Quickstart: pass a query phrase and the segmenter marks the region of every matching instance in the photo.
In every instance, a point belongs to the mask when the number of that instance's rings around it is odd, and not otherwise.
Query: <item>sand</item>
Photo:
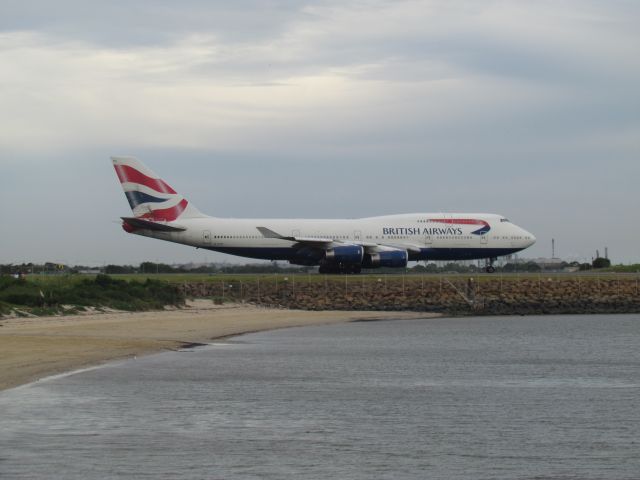
[[[128,313],[123,312],[55,317],[20,318],[5,318],[0,321],[0,390],[35,381],[45,377],[101,364],[109,361],[162,351],[179,349],[191,343],[207,343],[215,339],[251,332],[298,326],[328,324],[360,320],[403,319],[432,317],[438,314],[403,312],[304,311],[294,310],[268,309],[245,305],[231,305],[217,306],[207,300],[197,300],[184,309],[163,311]]]

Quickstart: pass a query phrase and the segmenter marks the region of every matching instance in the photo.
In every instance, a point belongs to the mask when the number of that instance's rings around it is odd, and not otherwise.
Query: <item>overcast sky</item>
[[[606,245],[614,262],[639,261],[640,231],[640,1],[516,1],[349,1],[307,3],[298,1],[56,1],[0,0],[0,263],[52,260],[78,264],[239,260],[232,257],[125,234],[117,219],[131,213],[109,160],[110,154],[136,155],[204,212],[221,217],[354,217],[413,212],[491,212],[504,214],[537,236],[538,242],[525,256],[550,256],[552,236],[562,257],[589,259]]]

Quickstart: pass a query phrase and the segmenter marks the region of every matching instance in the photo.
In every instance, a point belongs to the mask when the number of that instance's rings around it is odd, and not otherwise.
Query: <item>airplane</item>
[[[495,272],[493,264],[497,257],[516,253],[534,244],[536,240],[534,235],[500,215],[479,213],[421,213],[390,215],[353,219],[232,219],[213,217],[203,214],[191,203],[135,157],[113,156],[112,162],[134,216],[121,217],[123,230],[129,233],[243,257],[272,260],[285,260],[297,265],[319,266],[319,274],[360,273],[362,268],[369,269],[382,267],[405,268],[410,261],[485,259],[487,273]]]

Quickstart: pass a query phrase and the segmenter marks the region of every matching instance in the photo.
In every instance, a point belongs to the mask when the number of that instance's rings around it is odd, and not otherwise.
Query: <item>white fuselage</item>
[[[180,219],[173,224],[186,230],[173,232],[138,230],[133,233],[201,248],[247,257],[274,260],[289,260],[293,263],[304,263],[297,260],[301,244],[297,239],[303,237],[305,244],[313,244],[314,239],[321,241],[332,240],[331,247],[346,244],[356,244],[371,249],[381,248],[406,249],[410,260],[451,260],[492,258],[517,252],[535,244],[535,237],[524,229],[495,214],[469,214],[419,213],[382,216],[357,219],[228,219],[208,217]],[[296,237],[290,239],[265,237],[257,227],[264,227],[285,237]]]

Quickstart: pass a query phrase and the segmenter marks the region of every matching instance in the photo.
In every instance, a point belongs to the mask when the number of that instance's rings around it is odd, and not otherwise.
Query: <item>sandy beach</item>
[[[269,309],[246,305],[231,305],[217,306],[206,300],[197,300],[184,309],[165,311],[126,313],[122,312],[52,317],[20,318],[5,318],[0,321],[0,391],[49,376],[101,364],[113,360],[167,350],[174,350],[193,343],[207,343],[215,339],[251,332],[298,326],[338,323],[357,320],[406,319],[424,318],[438,315],[423,313],[393,312],[313,311]]]

